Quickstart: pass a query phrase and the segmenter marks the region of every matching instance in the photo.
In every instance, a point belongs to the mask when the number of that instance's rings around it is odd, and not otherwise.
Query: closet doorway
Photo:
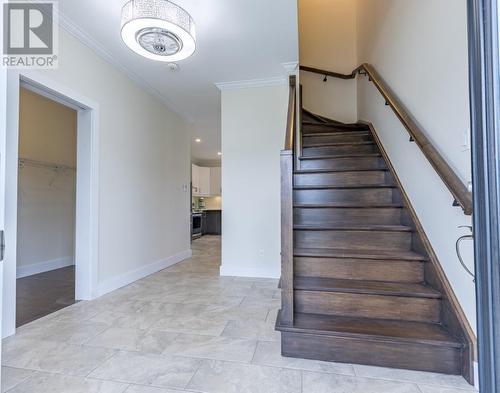
[[[18,201],[16,297],[16,326],[18,327],[75,303],[75,218],[76,196],[77,146],[77,111],[25,88],[21,87],[19,98],[19,155],[18,178]]]
[[[78,86],[69,86],[36,71],[8,71],[7,76],[7,98],[5,152],[5,236],[5,252],[3,265],[2,334],[4,338],[16,334],[17,316],[17,287],[26,271],[30,272],[30,268],[18,271],[18,252],[24,245],[18,243],[18,225],[23,218],[18,216],[18,204],[23,196],[18,196],[18,191],[23,192],[20,188],[19,176],[24,176],[20,171],[27,170],[45,170],[52,174],[48,186],[54,177],[53,186],[73,171],[76,178],[76,205],[74,209],[74,226],[72,232],[64,235],[73,237],[74,274],[70,269],[65,270],[65,274],[74,277],[74,297],[76,301],[93,299],[101,294],[98,286],[99,232],[99,135],[100,116],[99,103],[80,93]],[[20,150],[21,114],[21,98],[22,88],[75,111],[77,119],[76,144],[76,166],[69,162],[59,162],[52,159],[42,159],[35,157],[24,157]],[[54,257],[61,265],[51,264],[53,268],[64,267],[66,256]],[[68,297],[62,296],[59,301],[61,306],[66,306]],[[49,231],[48,224],[35,233]],[[41,261],[40,268],[44,267],[43,263],[55,260]],[[44,210],[51,210],[46,205]]]

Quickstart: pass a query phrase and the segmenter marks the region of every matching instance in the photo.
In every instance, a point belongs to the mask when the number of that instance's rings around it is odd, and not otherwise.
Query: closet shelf
[[[57,171],[76,171],[76,167],[61,164],[49,162],[35,160],[24,158],[19,158],[19,167],[22,168],[27,166],[40,168],[44,168],[51,169]]]

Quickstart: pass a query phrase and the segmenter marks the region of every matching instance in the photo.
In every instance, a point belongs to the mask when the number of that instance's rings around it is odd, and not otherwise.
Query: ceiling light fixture
[[[222,154],[222,152],[218,152],[218,155],[221,156]]]
[[[201,141],[201,139],[200,138],[196,138],[195,141],[195,142],[200,143]]]
[[[192,55],[196,48],[196,34],[194,21],[187,11],[168,0],[130,0],[123,7],[122,11],[121,34],[123,40],[128,47],[141,56],[157,61],[170,62],[180,61]]]

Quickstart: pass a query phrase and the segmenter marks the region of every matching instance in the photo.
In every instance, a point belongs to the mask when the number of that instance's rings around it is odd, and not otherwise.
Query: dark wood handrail
[[[349,74],[343,74],[335,72],[320,69],[312,67],[304,66],[300,65],[300,70],[309,72],[337,78],[342,79],[354,79],[356,76],[358,69],[354,70],[353,73]]]
[[[292,74],[289,78],[289,98],[287,118],[286,134],[285,139],[285,143],[284,150],[293,150],[295,133],[296,127],[296,76]]]
[[[368,76],[370,81],[375,85],[390,107],[409,133],[411,140],[417,144],[427,159],[438,174],[453,196],[455,205],[460,205],[466,215],[471,215],[473,210],[472,199],[472,194],[465,185],[438,150],[431,142],[423,130],[414,118],[385,82],[375,69],[370,65],[365,63],[357,68],[350,74],[342,74],[305,66],[300,66],[300,70],[342,79],[354,79],[359,74]]]

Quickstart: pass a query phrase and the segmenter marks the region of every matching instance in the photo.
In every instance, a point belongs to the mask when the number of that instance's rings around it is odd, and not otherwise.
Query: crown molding
[[[217,88],[222,91],[229,90],[234,90],[248,88],[253,88],[275,86],[282,85],[286,84],[286,78],[281,76],[279,77],[273,77],[261,79],[257,79],[236,81],[216,83],[215,84]]]
[[[215,85],[220,91],[227,90],[234,90],[248,88],[264,87],[282,85],[287,83],[287,76],[298,73],[299,61],[289,62],[281,63],[282,68],[283,67],[285,76],[273,77],[258,79],[245,80],[215,83]]]
[[[298,70],[299,64],[298,60],[294,62],[286,62],[281,64],[288,76],[289,75],[296,74]]]
[[[59,26],[83,44],[95,52],[99,56],[115,68],[124,74],[148,93],[160,101],[164,105],[189,123],[193,123],[194,121],[192,117],[177,107],[167,98],[145,80],[134,72],[125,66],[114,57],[101,45],[63,13],[58,9]]]

